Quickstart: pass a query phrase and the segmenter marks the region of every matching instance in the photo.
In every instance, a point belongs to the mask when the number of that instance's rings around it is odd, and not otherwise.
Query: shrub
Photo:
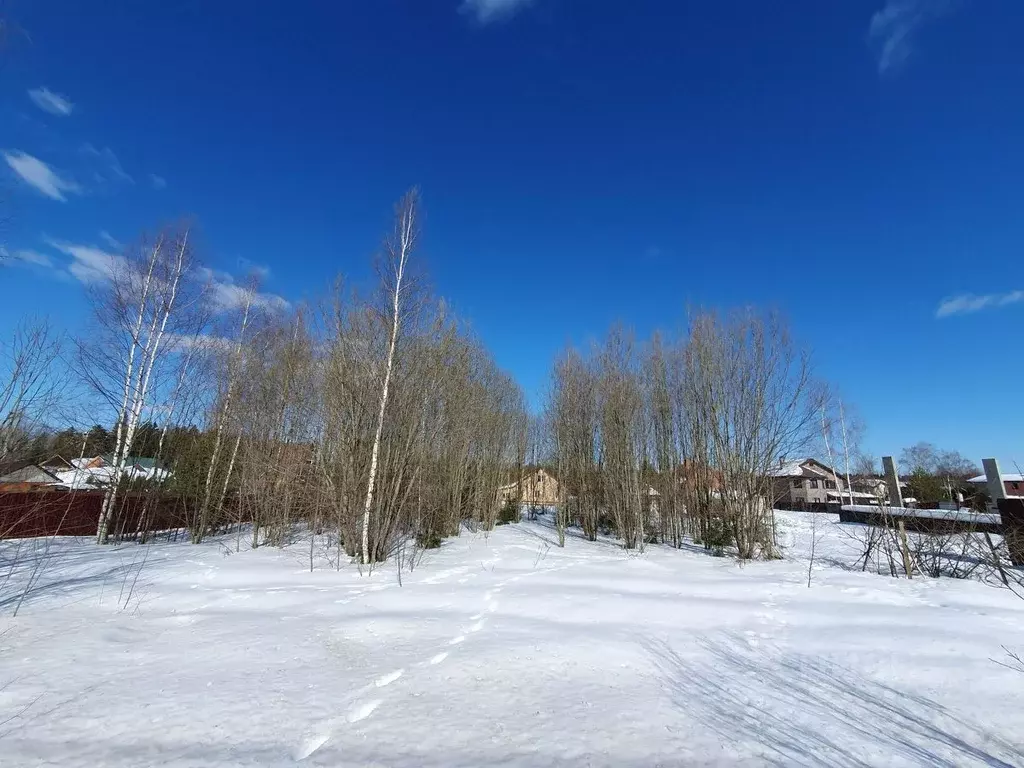
[[[496,525],[506,525],[520,522],[520,513],[518,504],[513,499],[509,499],[501,509],[497,515]]]
[[[439,533],[432,531],[425,531],[417,534],[417,545],[422,549],[436,549],[441,547],[442,542],[442,538]]]
[[[722,557],[725,553],[725,548],[733,544],[733,538],[731,530],[722,516],[718,515],[713,515],[708,522],[707,531],[703,538],[697,542],[700,543],[715,556]]]

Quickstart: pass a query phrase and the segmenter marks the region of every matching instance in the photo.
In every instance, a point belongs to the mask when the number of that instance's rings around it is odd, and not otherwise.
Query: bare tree
[[[193,532],[193,539],[198,543],[207,532],[209,520],[210,506],[214,492],[214,479],[221,453],[225,430],[235,405],[240,376],[242,375],[242,356],[246,341],[246,336],[257,288],[256,282],[252,281],[245,292],[237,336],[233,351],[224,362],[223,388],[211,427],[214,434],[213,443],[204,485],[203,496],[198,515],[197,527]],[[238,432],[228,463],[218,501],[218,507],[223,505],[241,441],[241,432]]]
[[[396,209],[396,219],[394,232],[385,242],[386,267],[382,277],[383,288],[390,300],[390,336],[382,380],[376,431],[371,452],[368,480],[363,512],[361,553],[363,566],[370,562],[369,534],[371,511],[373,504],[381,441],[395,359],[395,353],[400,333],[404,299],[403,286],[409,258],[415,247],[418,234],[416,221],[418,201],[418,191],[412,190],[401,200]]]
[[[723,514],[741,558],[775,555],[770,469],[785,455],[795,455],[817,437],[817,416],[826,401],[826,390],[814,380],[808,356],[796,350],[783,323],[773,315],[761,316],[749,311],[739,312],[723,322],[713,315],[698,316],[693,322],[688,350],[688,377],[694,397],[691,407],[701,413],[701,424],[707,435],[708,462],[721,473]]]
[[[142,415],[149,404],[154,389],[162,385],[160,380],[172,346],[167,342],[189,326],[179,324],[190,308],[200,306],[201,286],[189,279],[194,266],[189,226],[161,231],[153,241],[141,243],[140,247],[110,261],[103,279],[93,284],[90,294],[95,322],[93,332],[80,342],[78,359],[84,374],[97,391],[115,409],[115,441],[113,463],[113,479],[105,495],[97,530],[97,543],[106,543],[112,516],[116,513],[119,488]]]
[[[60,365],[62,347],[60,338],[53,333],[46,321],[26,320],[17,326],[8,342],[0,341],[0,463],[19,458],[27,447],[33,432],[49,419],[60,404],[67,378]]]

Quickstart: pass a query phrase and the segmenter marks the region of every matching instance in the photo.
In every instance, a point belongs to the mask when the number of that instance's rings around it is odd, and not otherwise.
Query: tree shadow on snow
[[[943,768],[959,768],[970,764],[1009,768],[1024,764],[1024,750],[956,712],[923,696],[900,691],[821,658],[788,653],[775,657],[753,651],[737,638],[729,637],[725,642],[706,638],[697,640],[704,653],[686,659],[664,642],[645,637],[639,642],[651,656],[676,709],[687,718],[714,732],[720,739],[743,753],[758,744],[767,764],[782,766],[874,766],[904,761]]]
[[[83,588],[103,584],[109,580],[119,578],[125,579],[137,567],[135,563],[124,563],[101,571],[79,576],[66,576],[30,585],[17,585],[0,596],[0,612],[21,603],[28,605],[41,599],[59,595],[68,596]]]

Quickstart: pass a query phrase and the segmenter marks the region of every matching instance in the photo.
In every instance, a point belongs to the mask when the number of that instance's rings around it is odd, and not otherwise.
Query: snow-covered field
[[[101,548],[76,538],[57,541],[15,619],[9,616],[32,569],[23,566],[0,591],[0,766],[224,766],[251,765],[396,766],[683,766],[690,765],[919,766],[1024,766],[1024,675],[999,665],[1004,645],[1024,651],[1024,602],[1007,591],[968,581],[895,579],[841,568],[858,554],[832,515],[817,517],[819,566],[806,586],[811,517],[787,512],[779,517],[787,560],[743,565],[694,550],[651,547],[642,555],[625,553],[610,542],[571,540],[560,550],[549,527],[527,523],[447,541],[399,584],[392,565],[363,576],[350,564],[335,572],[321,558],[311,574],[307,547],[233,552],[234,541]]]

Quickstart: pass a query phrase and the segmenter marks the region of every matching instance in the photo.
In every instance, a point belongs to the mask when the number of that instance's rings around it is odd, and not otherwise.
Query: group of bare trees
[[[0,465],[18,458],[25,453],[36,431],[60,404],[66,379],[60,366],[62,342],[45,321],[34,322],[27,320],[17,326],[8,339],[0,339]]]
[[[821,436],[820,418],[828,402],[826,389],[813,378],[808,358],[795,347],[782,323],[775,317],[742,310],[726,317],[704,312],[692,316],[687,332],[674,337],[657,333],[644,345],[619,326],[612,329],[604,341],[584,353],[570,348],[555,364],[548,413],[557,468],[562,478],[564,521],[578,523],[588,538],[595,538],[600,525],[615,530],[627,548],[642,547],[647,540],[661,540],[680,546],[687,535],[713,549],[733,544],[741,558],[775,556],[771,469],[786,455],[796,455]]]
[[[211,272],[199,266],[189,226],[175,226],[112,260],[92,290],[93,319],[77,345],[76,366],[113,418],[113,481],[107,488],[97,531],[99,544],[120,530],[147,529],[145,518],[126,524],[119,516],[125,494],[153,496],[153,506],[173,500],[195,543],[233,524],[251,523],[252,544],[288,542],[299,524],[305,524],[331,548],[368,565],[388,558],[409,541],[432,547],[469,520],[490,528],[499,512],[499,487],[517,478],[525,459],[527,419],[523,393],[458,319],[429,295],[415,268],[418,196],[412,192],[397,205],[394,231],[385,240],[378,268],[379,284],[363,294],[338,284],[327,302],[287,308],[262,300],[255,281],[234,291],[231,306],[212,300]],[[144,423],[161,429],[156,460],[170,471],[168,481],[140,489],[121,479],[134,459],[137,432]],[[18,419],[39,388],[29,371],[39,369],[38,360],[25,357],[23,342],[14,357],[20,373],[0,395],[16,402],[0,412]],[[0,425],[0,448],[11,442],[16,425]],[[169,429],[176,435],[173,450],[164,450]],[[193,424],[201,428],[185,433],[180,426]]]

